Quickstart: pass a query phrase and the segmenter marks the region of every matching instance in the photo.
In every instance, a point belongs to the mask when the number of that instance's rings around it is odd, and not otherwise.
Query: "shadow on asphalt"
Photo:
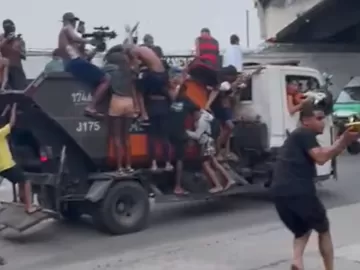
[[[166,226],[175,225],[182,223],[192,222],[194,223],[203,221],[207,219],[219,218],[234,214],[242,215],[251,212],[265,210],[273,211],[270,193],[266,189],[260,189],[245,192],[227,197],[217,197],[211,200],[194,202],[170,203],[159,204],[153,209],[149,226],[156,229]],[[89,217],[85,217],[77,223],[67,223],[64,221],[54,221],[42,223],[27,231],[21,234],[9,230],[4,232],[3,237],[7,240],[19,244],[35,243],[39,242],[43,243],[49,242],[56,243],[59,239],[63,240],[64,236],[77,234],[77,238],[89,239],[87,237],[95,238],[100,237],[101,238],[112,237],[97,231],[95,227],[93,226]],[[331,189],[327,189],[325,183],[324,186],[319,188],[319,194],[324,202],[340,199],[337,194]]]

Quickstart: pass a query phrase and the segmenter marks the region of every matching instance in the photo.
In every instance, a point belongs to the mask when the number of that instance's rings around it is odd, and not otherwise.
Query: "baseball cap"
[[[154,39],[152,35],[150,34],[145,34],[143,38],[144,43],[145,42],[149,40],[153,40]]]
[[[80,19],[73,14],[75,13],[69,12],[65,13],[64,13],[62,17],[62,21],[76,21]]]
[[[210,29],[206,27],[204,28],[202,28],[200,32],[203,33],[210,33]]]
[[[10,19],[6,19],[3,21],[3,25],[7,25],[10,24],[14,25],[14,22]]]

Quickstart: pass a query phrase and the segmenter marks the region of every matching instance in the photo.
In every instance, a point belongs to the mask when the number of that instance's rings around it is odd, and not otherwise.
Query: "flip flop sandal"
[[[85,116],[97,119],[103,118],[104,116],[105,115],[96,111],[93,111],[85,110],[84,113]]]
[[[40,207],[35,206],[32,210],[31,208],[31,211],[25,210],[25,212],[29,215],[33,214],[42,210],[42,208]]]
[[[174,167],[172,166],[167,166],[169,167],[165,167],[164,170],[168,172],[175,170],[174,169]]]
[[[145,126],[146,127],[151,125],[150,121],[148,120],[143,120],[139,119],[138,122],[139,120],[140,126]]]
[[[190,192],[189,192],[185,190],[181,191],[183,192],[175,192],[174,190],[174,194],[178,196],[184,196],[189,195]]]
[[[132,168],[126,168],[122,171],[129,174],[134,173],[135,170]]]
[[[119,176],[123,176],[126,175],[125,169],[121,168],[122,169],[117,169],[116,172]]]

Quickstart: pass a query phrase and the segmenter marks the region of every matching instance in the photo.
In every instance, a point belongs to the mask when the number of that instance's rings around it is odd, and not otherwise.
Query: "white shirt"
[[[230,47],[226,49],[223,59],[223,67],[226,67],[231,65],[235,67],[237,67],[236,68],[238,72],[242,72],[243,68],[243,53],[242,49],[240,45],[230,45]]]
[[[219,91],[227,91],[231,90],[231,84],[229,82],[225,81],[226,82],[222,82],[219,88]]]

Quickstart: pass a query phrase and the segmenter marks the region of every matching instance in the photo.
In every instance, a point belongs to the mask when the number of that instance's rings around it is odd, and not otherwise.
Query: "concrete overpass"
[[[316,42],[360,44],[360,0],[255,0],[256,5],[260,22],[262,38],[269,39],[275,38],[279,42],[285,42],[312,43]]]

